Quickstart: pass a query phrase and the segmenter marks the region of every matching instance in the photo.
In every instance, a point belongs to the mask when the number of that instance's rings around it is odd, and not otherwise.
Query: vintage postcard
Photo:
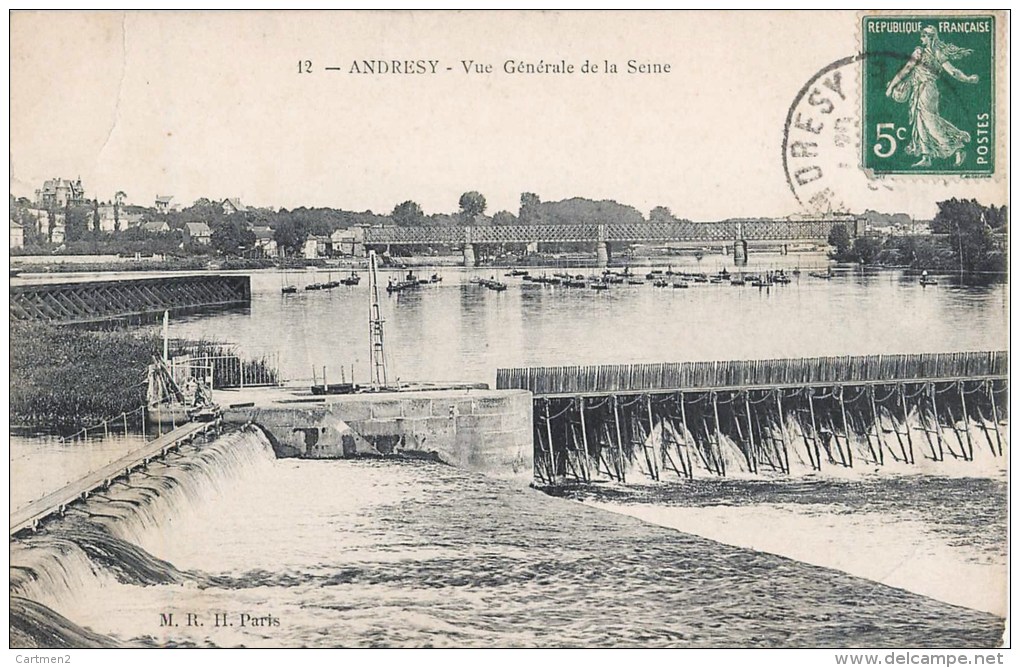
[[[1008,654],[1009,267],[1008,263],[1009,12],[1005,11],[259,11],[15,11],[10,14],[10,572],[10,648],[18,663],[69,662],[78,648],[101,648],[115,662],[125,648],[313,648],[602,648],[825,649],[836,664],[1000,664]],[[785,651],[783,665],[814,665],[819,654]],[[687,663],[727,658],[684,654]]]

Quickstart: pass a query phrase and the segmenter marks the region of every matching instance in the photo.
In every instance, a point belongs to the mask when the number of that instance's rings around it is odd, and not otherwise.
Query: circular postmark
[[[859,178],[856,155],[859,151],[859,118],[856,89],[858,64],[863,56],[857,55],[835,61],[820,70],[806,82],[798,92],[788,111],[783,133],[782,154],[784,173],[789,187],[800,206],[814,212],[847,211],[847,181]]]
[[[894,208],[902,204],[904,198],[921,194],[936,197],[938,185],[959,184],[963,174],[949,175],[931,170],[899,175],[879,174],[864,166],[867,161],[864,152],[872,149],[880,156],[896,145],[902,151],[911,141],[910,128],[907,123],[884,123],[869,135],[863,126],[866,102],[862,84],[864,64],[881,82],[891,81],[912,55],[908,52],[875,52],[855,54],[830,63],[813,75],[797,93],[788,111],[783,131],[782,160],[786,181],[797,202],[805,211],[813,214],[858,211],[868,208]],[[943,99],[960,107],[965,106],[967,91],[965,87],[944,87]]]

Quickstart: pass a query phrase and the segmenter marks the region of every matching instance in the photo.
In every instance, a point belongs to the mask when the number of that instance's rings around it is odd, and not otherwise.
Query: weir
[[[571,480],[611,479],[624,482],[634,469],[655,481],[668,474],[689,479],[696,475],[763,474],[898,464],[915,465],[920,459],[974,461],[976,449],[986,449],[992,457],[1002,457],[1005,438],[1000,429],[1007,416],[1008,356],[1006,351],[685,363],[501,369],[497,374],[497,389],[529,389],[533,394],[535,478],[546,485]]]
[[[496,477],[530,482],[533,468],[531,435],[532,429],[531,394],[520,390],[497,391],[475,388],[363,393],[315,396],[306,389],[282,388],[258,388],[218,391],[215,398],[224,408],[223,419],[226,424],[255,424],[266,432],[279,458],[332,459],[394,456],[431,459]]]
[[[144,446],[24,506],[13,511],[10,515],[10,535],[13,536],[23,531],[36,529],[41,522],[54,515],[62,515],[70,505],[111,486],[117,480],[179,448],[182,444],[189,443],[196,437],[219,428],[219,421],[211,422],[190,422],[158,437]]]
[[[10,316],[12,321],[48,321],[63,324],[95,323],[128,318],[141,318],[162,314],[165,310],[174,313],[208,307],[240,306],[250,304],[251,298],[250,276],[237,275],[193,275],[135,279],[37,284],[10,286]]]

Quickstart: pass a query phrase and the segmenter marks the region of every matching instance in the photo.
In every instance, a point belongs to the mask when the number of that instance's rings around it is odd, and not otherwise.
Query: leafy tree
[[[424,214],[420,206],[416,202],[408,200],[396,206],[393,211],[392,218],[396,225],[405,227],[422,225],[424,221]]]
[[[851,237],[844,224],[838,223],[831,228],[828,238],[828,244],[835,249],[830,253],[830,257],[838,261],[847,261],[850,257],[850,251],[852,243]]]
[[[255,234],[249,229],[245,223],[235,219],[220,224],[211,233],[211,246],[224,255],[241,255],[246,251],[250,251],[254,246],[256,239]]]
[[[521,194],[519,214],[519,220],[521,224],[529,225],[540,224],[542,218],[541,201],[538,195],[534,193],[526,192]]]
[[[505,226],[514,225],[518,222],[517,218],[511,212],[503,210],[498,212],[493,215],[492,220],[493,225],[498,226]]]
[[[274,230],[274,238],[279,248],[283,249],[287,254],[294,255],[302,248],[308,235],[308,233],[304,223],[298,220],[288,218],[279,222]]]
[[[851,254],[854,260],[862,264],[875,264],[878,260],[883,248],[883,244],[877,237],[869,236],[854,238]]]
[[[486,201],[484,196],[475,190],[463,193],[459,200],[460,212],[461,221],[465,224],[471,224],[476,218],[484,213],[486,206]]]
[[[88,217],[92,207],[85,205],[71,206],[68,202],[64,209],[65,231],[65,242],[70,242],[79,240],[84,238],[88,231]]]
[[[991,207],[986,207],[974,200],[961,200],[953,198],[938,203],[938,211],[932,222],[932,233],[947,235],[948,246],[953,253],[958,267],[963,272],[969,273],[986,272],[995,272],[1004,270],[1003,254],[998,247],[992,225],[1000,229],[1005,229],[1006,221],[1006,211]]]
[[[668,207],[661,206],[657,206],[651,210],[649,216],[649,221],[652,222],[667,223],[677,221]]]

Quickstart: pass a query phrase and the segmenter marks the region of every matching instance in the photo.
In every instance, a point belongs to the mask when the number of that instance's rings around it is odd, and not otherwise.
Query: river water
[[[275,460],[263,436],[253,432],[226,437],[112,488],[45,534],[12,544],[12,592],[48,606],[74,624],[122,643],[153,646],[991,646],[1000,642],[1005,609],[1007,472],[1004,459],[956,464],[948,468],[813,475],[782,480],[700,480],[577,487],[561,499],[433,463]],[[685,290],[619,285],[607,292],[526,283],[493,270],[436,269],[443,282],[383,298],[391,378],[493,382],[498,367],[1004,349],[1008,340],[1008,287],[922,287],[900,272],[846,273],[825,281],[807,275],[772,290],[693,283]],[[356,380],[367,380],[368,284],[325,291],[299,290],[326,273],[253,272],[251,308],[173,319],[170,336],[231,342],[248,355],[279,353],[284,377],[303,380],[325,365],[332,383],[353,363]],[[12,445],[12,502],[38,498],[39,490],[97,467],[133,446],[130,439],[80,444],[19,440]],[[752,254],[749,271],[820,263],[820,258]],[[715,272],[726,258],[674,260],[675,270]],[[494,275],[510,285],[499,294],[470,283],[470,278]],[[300,287],[297,295],[280,295],[284,280]],[[226,613],[232,626],[215,626],[216,613]],[[177,626],[162,625],[161,613],[174,613]],[[187,626],[188,612],[203,623]]]
[[[769,289],[691,283],[689,289],[655,288],[651,285],[619,285],[606,292],[528,283],[497,270],[446,268],[434,270],[444,281],[415,290],[383,296],[382,308],[391,376],[418,381],[449,380],[493,383],[497,367],[571,365],[1004,349],[1008,342],[1007,287],[1003,284],[986,287],[918,286],[917,279],[892,270],[865,274],[849,272],[829,281],[811,277],[806,270],[793,283]],[[251,308],[226,314],[177,318],[172,322],[171,336],[229,341],[251,354],[279,352],[285,378],[305,379],[327,367],[327,378],[337,379],[341,369],[354,365],[355,380],[368,380],[368,283],[326,291],[303,291],[304,284],[327,279],[325,272],[253,272]],[[822,258],[752,254],[751,271],[820,263]],[[701,261],[678,257],[673,270],[713,272],[727,265],[723,256],[707,256]],[[492,276],[509,284],[506,292],[494,292],[469,282],[471,278]],[[280,295],[283,280],[300,288],[295,295]],[[399,277],[399,271],[386,271],[380,281]],[[418,274],[425,278],[434,272],[424,268]],[[633,269],[641,275],[650,269],[646,266]],[[571,273],[588,274],[591,270],[573,269]]]

